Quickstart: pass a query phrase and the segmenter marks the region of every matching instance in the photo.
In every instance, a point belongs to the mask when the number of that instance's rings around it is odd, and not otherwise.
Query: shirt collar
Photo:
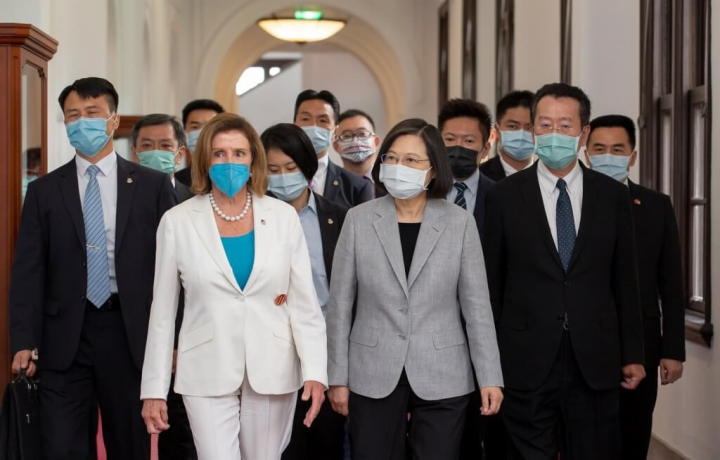
[[[498,157],[504,170],[507,176],[512,174],[507,174],[509,171],[513,174],[519,171],[515,169],[515,168],[505,161],[502,155],[498,152]],[[531,160],[528,164],[524,169],[527,169],[533,166],[534,160]]]
[[[460,181],[455,180],[454,183],[461,182],[465,183],[468,187],[467,192],[470,192],[474,197],[477,193],[478,187],[479,187],[480,173],[479,169],[476,169],[474,173],[466,180]]]
[[[537,169],[539,182],[542,189],[547,197],[551,197],[557,186],[558,177],[552,174],[542,161],[538,161],[538,167]],[[564,177],[564,179],[567,185],[567,191],[571,196],[576,197],[579,192],[580,185],[582,184],[582,171],[578,160],[573,160],[576,161],[575,167]]]
[[[304,211],[308,210],[312,212],[317,215],[317,209],[316,200],[313,192],[311,191],[310,191],[307,205],[300,211],[302,212],[306,212]]]
[[[317,174],[322,174],[328,169],[329,163],[329,153],[326,154],[326,155],[320,158],[318,158],[318,169],[316,173]]]
[[[117,164],[117,155],[115,151],[112,151],[108,156],[99,161],[96,165],[100,170],[100,173],[107,178],[114,170]],[[76,154],[75,159],[78,173],[81,177],[85,177],[87,170],[92,164],[92,163]]]

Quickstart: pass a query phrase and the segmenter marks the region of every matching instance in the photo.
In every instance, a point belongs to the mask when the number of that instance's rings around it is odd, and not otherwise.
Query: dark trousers
[[[487,419],[484,438],[484,448],[485,460],[507,460],[507,453],[508,439],[504,422],[502,418],[502,405],[501,407],[500,414],[495,416],[488,417]]]
[[[349,404],[349,419],[352,460],[404,460],[408,458],[415,460],[458,460],[465,418],[470,395],[432,401],[423,400],[412,391],[404,372],[399,384],[389,396],[379,399],[365,397],[351,392]],[[409,451],[406,457],[406,447]]]
[[[509,437],[508,458],[514,460],[543,460],[556,459],[559,450],[562,460],[604,460],[620,458],[619,397],[619,380],[618,388],[600,391],[591,389],[585,381],[578,366],[569,338],[569,333],[565,333],[553,367],[546,380],[541,386],[533,390],[519,390],[506,388],[502,414]],[[618,381],[621,372],[618,368]]]
[[[140,397],[141,373],[132,360],[120,308],[115,297],[114,310],[102,311],[91,305],[87,305],[80,343],[75,360],[67,370],[61,371],[44,370],[40,361],[42,436],[45,460],[83,460],[90,457],[89,447],[95,444],[91,439],[92,415],[99,404],[102,416],[103,434],[108,460],[139,460],[148,459],[150,454],[149,436],[141,416],[142,403]]]
[[[485,436],[488,419],[480,414],[481,402],[480,391],[476,382],[475,387],[475,391],[469,395],[469,400],[461,442],[459,460],[480,460],[484,458],[483,453],[483,441]]]
[[[622,444],[622,460],[643,460],[647,458],[652,431],[653,412],[655,407],[658,391],[658,368],[660,359],[661,341],[660,318],[644,318],[646,376],[634,391],[620,389],[620,413]]]
[[[307,412],[311,406],[311,401],[301,401],[302,390],[300,390],[294,417],[291,441],[282,456],[282,460],[343,460],[344,456],[345,426],[346,418],[332,410],[330,402],[326,399],[311,427],[307,428],[303,423]]]
[[[158,438],[158,456],[159,460],[197,460],[198,458],[186,410],[183,401],[182,396],[176,393],[173,388],[175,375],[173,374],[171,380],[170,390],[167,399],[169,429],[161,433]]]

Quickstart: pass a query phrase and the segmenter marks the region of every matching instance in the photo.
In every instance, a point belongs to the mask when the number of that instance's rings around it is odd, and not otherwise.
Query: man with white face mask
[[[645,338],[645,369],[647,376],[634,392],[622,390],[620,397],[620,409],[623,459],[643,459],[647,457],[652,430],[652,418],[658,392],[658,372],[662,385],[672,384],[682,377],[685,354],[685,324],[681,253],[676,221],[671,199],[666,195],[631,182],[627,177],[637,158],[635,147],[635,126],[630,118],[620,115],[607,115],[592,120],[585,159],[592,169],[607,175],[627,185],[632,203],[639,267],[640,296],[643,312],[643,327]]]
[[[332,148],[341,156],[344,168],[358,176],[366,178],[374,183],[372,177],[372,171],[377,158],[377,150],[381,142],[380,137],[375,134],[375,127],[373,119],[365,112],[355,109],[348,109],[340,115]],[[373,198],[385,195],[384,191],[380,188],[373,186]]]
[[[499,182],[488,192],[483,243],[492,306],[495,314],[505,385],[505,402],[502,413],[509,439],[508,459],[554,458],[560,450],[563,458],[590,460],[620,459],[620,387],[633,391],[645,376],[642,323],[637,277],[637,263],[631,211],[626,187],[604,175],[587,169],[578,160],[578,150],[585,144],[590,127],[590,101],[582,89],[561,83],[547,84],[536,93],[532,108],[535,145],[540,162]],[[559,443],[557,432],[564,433]]]
[[[327,90],[317,91],[309,89],[299,93],[295,104],[294,123],[305,131],[312,143],[315,151],[318,156],[319,166],[311,185],[312,190],[316,193],[331,201],[349,208],[370,200],[372,196],[372,184],[366,180],[353,174],[334,164],[330,159],[328,154],[336,127],[339,120],[340,106],[336,97]]]

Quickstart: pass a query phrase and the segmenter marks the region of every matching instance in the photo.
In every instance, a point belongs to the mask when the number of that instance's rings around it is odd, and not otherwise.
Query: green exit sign
[[[323,15],[321,11],[298,10],[296,10],[294,15],[295,19],[306,20],[317,20],[321,19]]]

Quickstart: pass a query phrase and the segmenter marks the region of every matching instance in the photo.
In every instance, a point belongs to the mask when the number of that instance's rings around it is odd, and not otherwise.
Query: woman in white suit
[[[170,384],[177,305],[181,288],[185,289],[185,310],[179,337],[174,390],[183,396],[200,459],[225,460],[278,460],[289,441],[296,402],[296,391],[304,385],[304,398],[313,400],[304,422],[309,426],[319,411],[327,384],[326,328],[313,286],[309,255],[297,213],[290,205],[263,195],[267,189],[266,156],[257,133],[249,123],[235,114],[219,114],[202,129],[195,152],[191,173],[195,197],[165,213],[158,230],[154,293],[142,379],[143,417],[150,433],[161,433],[173,421],[167,419],[166,398]]]

